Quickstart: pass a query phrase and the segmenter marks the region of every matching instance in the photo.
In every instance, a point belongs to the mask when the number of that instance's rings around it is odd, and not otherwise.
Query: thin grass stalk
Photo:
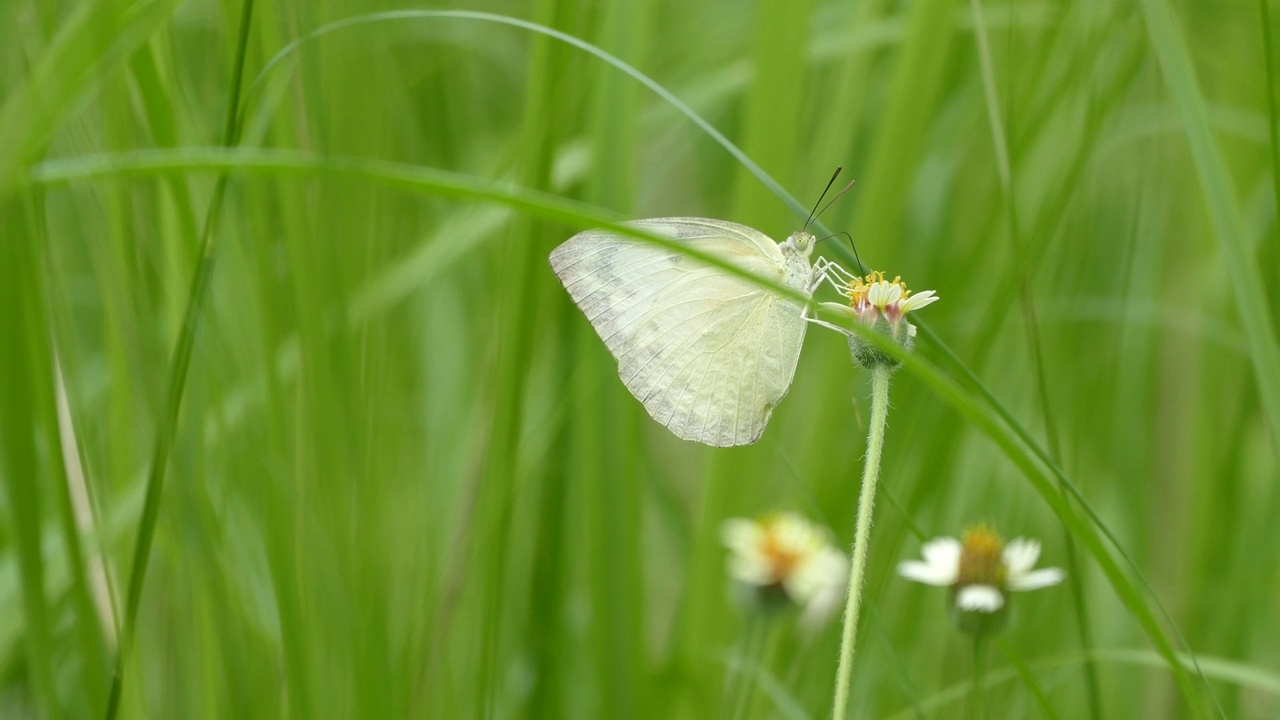
[[[840,651],[833,710],[834,720],[843,720],[847,715],[853,661],[867,556],[867,550],[887,417],[891,366],[881,363],[872,370],[872,400],[866,456],[858,507],[854,542],[852,552],[851,570]]]
[[[175,349],[166,396],[165,411],[158,424],[146,489],[143,512],[139,524],[122,628],[105,716],[109,720],[117,716],[122,691],[124,666],[136,635],[136,619],[158,518],[168,460],[176,434],[188,372],[203,305],[210,286],[218,248],[217,235],[212,229],[222,204],[228,175],[222,174],[215,187],[203,230],[202,250],[192,282],[183,322]],[[224,146],[231,147],[236,143],[238,106],[254,0],[244,0],[222,140]]]

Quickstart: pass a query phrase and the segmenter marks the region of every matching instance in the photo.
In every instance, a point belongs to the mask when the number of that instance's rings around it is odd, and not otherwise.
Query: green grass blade
[[[46,592],[46,574],[41,523],[48,500],[45,478],[52,476],[39,447],[55,435],[52,374],[53,356],[45,323],[44,292],[38,254],[38,235],[17,222],[22,214],[14,202],[0,203],[4,241],[0,243],[0,305],[7,310],[0,314],[0,332],[6,340],[0,355],[0,448],[0,478],[5,492],[6,530],[17,558],[21,596],[21,612],[25,621],[24,640],[26,666],[30,674],[35,706],[45,716],[56,717],[64,711],[55,691],[53,636],[54,619]]]
[[[224,175],[216,187],[204,228],[202,247],[175,348],[166,394],[165,410],[157,426],[143,509],[139,524],[121,627],[121,635],[105,715],[110,720],[117,715],[121,699],[125,664],[131,651],[136,630],[136,621],[158,518],[170,453],[176,434],[191,358],[204,304],[217,256],[216,234],[212,228],[220,210],[226,181]],[[234,146],[238,126],[236,120],[254,0],[243,0],[241,21],[222,140],[224,146]]]
[[[176,0],[151,0],[141,3],[124,2],[120,0],[98,0],[82,4],[60,28],[44,54],[35,60],[26,81],[9,91],[0,109],[0,132],[7,140],[0,149],[0,198],[4,198],[21,178],[25,165],[37,157],[74,103],[95,89],[113,68],[122,62],[156,30],[178,4]]]
[[[1250,351],[1258,397],[1269,433],[1275,458],[1280,462],[1280,371],[1280,350],[1265,288],[1245,228],[1235,189],[1210,126],[1207,103],[1202,93],[1182,34],[1165,0],[1143,0],[1142,5],[1151,39],[1166,85],[1178,108],[1222,255],[1231,279],[1229,285]]]

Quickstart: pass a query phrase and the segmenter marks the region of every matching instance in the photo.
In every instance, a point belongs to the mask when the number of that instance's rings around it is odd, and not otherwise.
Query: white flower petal
[[[912,295],[904,301],[900,307],[901,313],[905,313],[922,308],[940,299],[933,290],[927,290]]]
[[[902,289],[899,285],[885,281],[878,281],[871,284],[868,289],[867,296],[868,301],[874,306],[881,309],[888,305],[896,302],[901,299]]]
[[[939,537],[927,542],[922,546],[921,553],[926,562],[931,564],[954,568],[954,572],[958,572],[959,562],[963,547],[962,543],[957,539],[949,537]]]
[[[991,613],[998,611],[1004,604],[1004,597],[997,588],[987,585],[969,585],[959,589],[955,599],[956,606],[961,610]]]
[[[1017,574],[1010,573],[1006,585],[1010,590],[1023,591],[1032,590],[1050,586],[1060,583],[1065,577],[1065,572],[1058,568],[1046,568],[1038,570]]]
[[[835,613],[844,598],[844,586],[843,584],[836,586],[828,586],[815,593],[805,606],[799,621],[805,631],[812,632],[818,629],[828,621]]]
[[[848,315],[856,319],[857,315],[853,308],[846,304],[831,302],[820,302],[817,306],[837,312],[840,312]]]
[[[756,554],[760,545],[762,530],[761,525],[755,521],[741,518],[731,518],[723,522],[720,529],[722,543],[729,549],[738,554]]]
[[[826,581],[821,567],[816,567],[812,562],[806,562],[793,570],[786,577],[782,578],[784,588],[789,596],[799,604],[803,605],[809,601],[813,595],[820,591]]]
[[[943,587],[953,585],[956,579],[956,572],[952,569],[941,567],[920,561],[904,561],[899,563],[897,570],[902,577],[926,584]]]
[[[946,537],[940,537],[925,543],[921,551],[925,561],[905,561],[899,564],[898,569],[899,574],[909,579],[928,584],[940,586],[948,586],[955,583],[959,572],[959,563],[962,545],[957,539]]]
[[[1023,574],[1031,570],[1040,556],[1040,544],[1034,540],[1020,537],[1009,542],[1004,549],[1002,556],[1003,561],[1011,577]]]
[[[770,525],[770,530],[776,542],[783,547],[808,551],[816,547],[820,547],[824,544],[822,535],[803,517],[791,512],[784,512],[774,517]]]
[[[732,579],[745,584],[760,587],[781,584],[790,599],[803,608],[834,585],[840,595],[847,580],[847,562],[842,553],[831,546],[829,532],[794,512],[784,512],[771,515],[761,520],[728,519],[720,527],[722,542],[730,548],[728,570]]]
[[[773,582],[771,565],[768,558],[762,553],[763,526],[756,521],[739,518],[733,518],[723,522],[721,526],[721,539],[731,552],[728,562],[728,570],[731,577],[741,582],[752,585],[766,585]]]
[[[738,581],[749,585],[758,586],[772,585],[775,581],[770,564],[761,556],[757,555],[751,556],[735,555],[730,557],[728,565],[728,570],[731,577]]]
[[[824,580],[823,584],[829,585],[842,586],[846,583],[848,572],[848,558],[832,547],[828,546],[816,554],[811,562],[811,571],[821,576]]]
[[[797,588],[803,595],[793,593],[792,584],[788,582],[787,589],[797,603],[804,607],[800,622],[807,631],[815,630],[827,621],[839,606],[844,597],[848,579],[848,562],[844,555],[828,545],[816,552],[795,574],[797,586],[804,584],[804,589]]]

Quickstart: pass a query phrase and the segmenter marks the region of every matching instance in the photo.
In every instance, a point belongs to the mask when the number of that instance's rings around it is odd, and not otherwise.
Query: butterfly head
[[[791,234],[782,244],[783,251],[790,250],[804,258],[808,258],[811,254],[816,242],[815,236],[806,230],[802,229]]]

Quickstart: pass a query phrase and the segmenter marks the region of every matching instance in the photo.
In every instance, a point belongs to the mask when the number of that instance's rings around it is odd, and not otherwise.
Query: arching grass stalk
[[[872,369],[872,385],[871,408],[866,457],[859,500],[851,563],[851,574],[843,623],[843,630],[832,717],[840,720],[846,717],[853,663],[871,523],[885,432],[888,407],[889,383],[892,367],[882,363]]]

